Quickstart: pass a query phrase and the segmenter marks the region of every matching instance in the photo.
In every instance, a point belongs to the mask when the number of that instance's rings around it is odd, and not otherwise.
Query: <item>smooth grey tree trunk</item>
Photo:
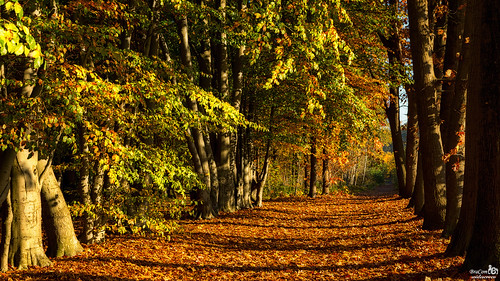
[[[9,263],[19,269],[25,269],[31,266],[48,266],[52,264],[46,255],[43,248],[42,241],[42,223],[41,188],[38,176],[37,167],[38,158],[37,153],[33,153],[25,149],[21,149],[16,155],[13,166],[11,178],[12,186],[11,194],[12,198],[12,209],[13,219],[11,227],[11,241],[9,247]]]
[[[211,169],[209,157],[207,154],[207,142],[208,138],[203,135],[202,129],[199,126],[197,127],[190,128],[187,138],[188,147],[191,154],[195,169],[198,175],[206,187],[197,190],[197,197],[199,200],[197,217],[205,219],[212,218],[215,214],[214,206],[211,198],[212,188],[212,179],[211,175],[215,173]],[[177,20],[177,30],[180,40],[180,46],[181,62],[185,72],[190,80],[193,80],[192,59],[189,43],[188,21],[187,16],[183,16]],[[186,107],[195,112],[199,112],[197,101],[188,96],[187,98]]]
[[[43,220],[48,243],[46,254],[51,257],[73,256],[83,251],[82,247],[76,236],[71,215],[55,175],[51,167],[45,172],[41,190],[43,211]],[[47,163],[47,160],[39,160],[37,166],[38,172],[43,171]]]
[[[218,206],[221,211],[231,212],[236,209],[235,198],[235,188],[234,170],[235,166],[232,161],[231,151],[232,153],[231,134],[226,128],[224,131],[218,134],[217,145],[218,147],[217,152],[218,154],[215,158],[218,164],[219,186],[219,199]],[[229,76],[227,42],[227,35],[224,31],[220,31],[218,38],[220,41],[217,47],[217,58],[214,63],[217,64],[217,84],[219,93],[222,100],[227,101],[229,100]],[[226,12],[226,0],[220,0],[218,8],[219,8],[223,26],[225,24]]]

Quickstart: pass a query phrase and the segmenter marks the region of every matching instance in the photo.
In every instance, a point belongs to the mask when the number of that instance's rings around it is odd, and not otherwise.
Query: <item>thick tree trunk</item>
[[[410,23],[410,34],[415,84],[415,88],[417,95],[418,118],[420,131],[420,149],[422,153],[422,157],[424,184],[424,195],[425,197],[423,229],[429,230],[442,229],[444,225],[446,206],[445,181],[445,167],[443,159],[443,148],[441,140],[437,90],[436,92],[437,81],[434,72],[434,66],[432,57],[433,49],[433,35],[429,26],[430,13],[428,10],[428,5],[427,0],[416,0],[408,3],[408,8]]]
[[[104,229],[101,224],[103,215],[100,209],[101,197],[96,195],[102,192],[103,175],[104,176],[102,169],[97,162],[95,171],[94,180],[91,184],[89,153],[88,145],[85,140],[85,129],[82,124],[79,124],[79,130],[78,134],[79,142],[79,146],[81,158],[78,188],[80,196],[81,204],[87,207],[94,207],[89,211],[84,212],[83,217],[83,231],[79,237],[82,242],[87,244],[100,243],[105,239],[105,234]]]
[[[194,164],[195,170],[198,175],[202,180],[205,186],[196,190],[195,189],[196,196],[195,200],[199,200],[199,204],[197,206],[197,212],[196,217],[206,219],[212,218],[215,214],[211,193],[212,192],[211,185],[211,174],[209,165],[208,158],[205,151],[199,148],[202,143],[197,129],[192,129],[193,133],[192,133],[187,137],[189,150],[192,156],[192,159]],[[194,139],[198,140],[195,143]]]
[[[239,131],[238,143],[237,164],[238,172],[237,207],[239,209],[246,209],[252,207],[251,199],[252,181],[252,162],[250,159],[251,155],[250,132],[250,128],[240,128]]]
[[[191,154],[196,171],[206,187],[197,190],[197,199],[201,202],[198,206],[198,212],[197,217],[206,219],[214,217],[215,212],[212,200],[212,176],[215,172],[211,169],[209,155],[207,155],[207,137],[204,137],[202,130],[199,128],[191,128],[190,133],[187,137],[188,148]],[[191,52],[189,44],[189,37],[187,16],[184,16],[177,21],[177,29],[180,40],[180,49],[182,65],[189,79],[193,79],[192,61]],[[199,111],[197,102],[190,97],[187,97],[186,106],[195,113]]]
[[[461,135],[465,130],[465,107],[468,77],[471,61],[469,44],[465,41],[463,44],[460,60],[456,58],[459,42],[463,32],[464,7],[462,7],[465,1],[461,0],[450,2],[450,16],[448,32],[449,33],[446,53],[445,58],[445,67],[451,69],[456,72],[454,79],[455,83],[445,83],[444,87],[443,98],[446,96],[447,105],[442,102],[441,115],[447,114],[444,120],[445,128],[445,136],[443,137],[444,147],[444,152],[450,156],[446,164],[446,184],[447,206],[445,222],[445,227],[443,231],[443,237],[449,237],[453,233],[458,221],[462,202],[462,198],[464,179],[465,150],[461,141]],[[469,25],[466,32],[466,37],[471,33]],[[448,50],[448,42],[451,46]],[[458,67],[455,65],[458,60]]]
[[[446,253],[447,256],[464,256],[471,240],[473,227],[475,222],[475,218],[477,201],[477,185],[473,184],[464,184],[463,193],[463,199],[458,222],[451,237],[451,240],[447,248]],[[474,177],[475,174],[479,173],[477,164],[475,160],[468,158],[465,168],[465,182],[472,181],[467,179],[470,177]],[[475,141],[471,134],[475,133],[475,129],[469,127],[466,137],[466,141],[468,149],[468,156],[473,148],[472,146]]]
[[[95,166],[92,184],[89,184],[87,192],[83,193],[82,201],[93,207],[90,212],[88,212],[84,215],[83,230],[81,237],[82,242],[88,244],[94,244],[103,242],[105,238],[104,217],[102,210],[102,201],[103,203],[102,193],[104,185],[104,172],[102,166],[96,161]]]
[[[470,242],[475,221],[477,201],[477,192],[478,186],[475,182],[478,177],[482,177],[482,171],[479,170],[478,158],[469,157],[469,155],[480,155],[480,120],[467,117],[466,121],[469,125],[465,137],[465,144],[468,157],[465,165],[461,158],[459,164],[464,170],[463,175],[464,179],[460,181],[460,174],[454,171],[446,176],[448,177],[453,176],[448,184],[463,184],[463,192],[459,218],[446,251],[446,255],[451,256],[464,256]],[[470,40],[474,27],[473,21],[477,15],[476,10],[470,10],[467,7],[467,13],[465,21],[464,39],[462,45],[462,54],[456,79],[455,86],[456,95],[455,102],[460,104],[460,100],[466,96],[468,77],[473,57]],[[478,102],[476,96],[472,99],[476,104],[467,105],[467,112],[476,107]],[[460,106],[460,113],[455,113],[454,117],[463,118],[462,109]],[[451,135],[447,138],[452,141],[457,140]],[[447,165],[447,172],[453,164],[449,162]],[[453,122],[457,125],[461,122]],[[451,141],[450,148],[454,144]],[[467,96],[467,101],[471,98]],[[451,158],[450,161],[456,161]],[[453,108],[458,108],[454,105]],[[452,127],[450,131],[454,130]]]
[[[209,192],[213,213],[217,215],[219,208],[218,210],[219,191],[220,185],[217,164],[215,161],[214,153],[209,135],[200,131],[203,129],[199,129],[201,134],[203,134],[204,149],[207,158],[209,171],[210,171],[210,187],[208,191],[200,191],[197,199],[206,198],[206,192]],[[207,37],[201,41],[201,51],[198,60],[200,69],[199,84],[201,88],[207,91],[211,91],[211,80],[213,75],[212,62],[212,56],[210,39]],[[209,26],[209,18],[205,17],[203,20],[203,28],[208,34]],[[206,7],[206,0],[202,0],[200,3],[201,7]],[[198,140],[198,147],[203,144]],[[211,210],[206,209],[204,212],[205,213]],[[200,110],[204,111],[201,107]]]
[[[234,171],[235,165],[231,160],[235,158],[231,156],[232,149],[231,138],[231,133],[226,130],[218,135],[218,154],[215,158],[218,163],[219,185],[219,207],[221,211],[229,212],[234,211],[236,206],[235,201],[235,186]],[[218,89],[221,99],[225,101],[229,101],[229,74],[228,63],[227,40],[227,34],[222,30],[218,35],[220,42],[217,47],[217,59],[215,62],[217,65],[217,71]],[[223,21],[222,24],[224,24],[225,18],[226,0],[220,0],[219,7]]]
[[[239,135],[234,135],[232,139],[237,143],[232,145],[239,148],[239,153],[232,153],[239,158],[236,159],[234,164],[237,165],[236,170],[235,181],[237,186],[236,193],[237,200],[236,204],[238,209],[243,208],[250,208],[251,206],[250,194],[247,193],[251,190],[250,180],[251,178],[251,169],[249,157],[250,157],[247,137],[249,137],[249,134],[245,134],[242,128]],[[235,109],[241,111],[243,92],[243,65],[245,45],[235,48],[232,60],[233,88],[231,103]],[[246,5],[243,0],[238,0],[238,9],[242,14],[246,9]]]
[[[455,85],[461,81],[456,78],[459,60],[457,55],[461,53],[462,37],[464,30],[465,4],[467,0],[449,0],[448,9],[448,17],[446,33],[446,46],[443,66],[444,74],[443,91],[441,97],[441,102],[440,117],[442,121],[441,128],[443,142],[445,145],[449,136],[448,133],[450,114],[455,114],[452,112],[453,104],[453,100],[455,92]],[[462,53],[460,57],[464,57]]]
[[[22,149],[16,154],[16,158],[13,166],[11,180],[12,178],[12,208],[13,220],[11,230],[12,237],[9,249],[9,263],[19,269],[25,269],[30,266],[50,266],[51,262],[44,253],[42,242],[42,212],[40,191],[41,191],[37,170],[37,164],[38,160],[37,153],[30,155],[30,150]]]
[[[215,158],[218,159],[218,170],[217,170],[219,177],[219,200],[218,205],[220,211],[230,212],[235,211],[236,204],[235,203],[235,181],[234,177],[233,168],[231,164],[231,137],[229,132],[224,132],[219,135],[218,142],[218,150],[219,156]]]
[[[316,151],[317,153],[316,144],[316,140],[313,136],[311,139],[310,161],[310,182],[309,197],[314,198],[316,197],[317,191],[316,183],[317,181],[317,160]]]
[[[10,188],[11,172],[15,157],[16,157],[16,153],[14,149],[8,148],[0,153],[0,206],[6,199]]]
[[[0,269],[3,272],[7,271],[8,269],[10,242],[12,238],[12,224],[13,220],[12,205],[10,189],[10,182],[8,185],[7,194],[6,198],[3,204],[1,209],[2,215],[2,229],[1,246]]]
[[[50,166],[45,173],[41,191],[43,202],[42,201],[43,211],[43,222],[45,226],[45,231],[47,236],[48,246],[46,253],[50,257],[73,256],[83,251],[83,249],[78,240],[75,233],[71,216],[58,182],[52,169]],[[47,161],[45,160],[39,160],[37,168],[39,172],[45,168]]]
[[[471,175],[466,176],[465,186],[477,187],[477,202],[474,226],[471,239],[464,262],[465,269],[488,269],[495,266],[495,276],[497,276],[500,265],[500,119],[499,111],[500,107],[500,67],[498,59],[500,55],[499,43],[500,39],[500,2],[495,0],[472,0],[468,2],[467,17],[472,19],[470,23],[473,28],[471,36],[471,52],[475,62],[471,68],[467,99],[467,129],[477,126],[477,134],[470,136],[471,143],[466,142],[467,163],[477,167],[477,172],[473,171]],[[475,149],[469,149],[471,145],[477,145]],[[471,171],[466,169],[466,173]]]

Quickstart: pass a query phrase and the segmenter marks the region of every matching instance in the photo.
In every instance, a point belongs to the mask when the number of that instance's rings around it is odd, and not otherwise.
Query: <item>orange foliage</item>
[[[425,280],[456,280],[470,277],[466,274],[457,273],[463,258],[444,258],[443,253],[448,241],[440,237],[440,232],[425,232],[420,229],[421,220],[416,218],[409,209],[404,209],[408,200],[399,200],[390,187],[385,186],[370,194],[354,196],[340,192],[332,196],[322,196],[314,200],[303,197],[293,197],[265,202],[264,207],[224,215],[211,221],[183,221],[185,232],[172,236],[170,241],[137,237],[114,236],[103,244],[87,246],[83,254],[70,258],[64,257],[55,259],[54,266],[46,268],[33,268],[23,271],[14,271],[0,274],[0,280]]]

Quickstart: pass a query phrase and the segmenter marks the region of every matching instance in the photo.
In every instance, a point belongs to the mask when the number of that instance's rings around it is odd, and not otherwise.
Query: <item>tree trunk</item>
[[[468,117],[466,121],[469,125],[465,137],[465,144],[468,157],[465,166],[461,159],[460,166],[464,166],[463,192],[458,222],[452,234],[451,240],[446,251],[446,256],[464,256],[470,242],[475,221],[477,201],[477,192],[478,186],[475,182],[477,178],[483,176],[479,169],[478,159],[469,157],[469,155],[480,155],[480,139],[479,135],[481,134],[479,123],[479,119],[475,120]],[[472,58],[476,59],[473,55],[470,40],[474,27],[473,23],[477,15],[476,10],[471,10],[467,8],[465,23],[464,37],[462,45],[462,54],[457,75],[454,90],[455,88],[457,98],[454,98],[455,102],[459,103],[461,98],[466,96],[468,77],[472,64]],[[449,184],[461,183],[460,176],[457,172],[453,171],[454,178],[448,179]],[[478,106],[477,96],[472,99],[475,103],[471,105],[467,104],[467,112]],[[455,113],[455,117],[464,118],[463,114]],[[451,141],[456,140],[451,134],[448,138]],[[447,163],[447,172],[450,167],[453,163]],[[471,98],[467,97],[467,103]],[[456,125],[461,122],[455,122]],[[455,130],[451,127],[451,131]],[[451,177],[449,173],[447,177]],[[453,108],[458,108],[454,105]],[[449,146],[453,145],[452,142]],[[460,111],[464,109],[460,108]]]
[[[240,148],[240,155],[239,159],[241,172],[239,176],[242,180],[242,188],[240,198],[241,202],[239,203],[238,208],[252,208],[252,193],[253,167],[252,154],[253,148],[251,140],[251,132],[252,132],[250,127],[242,128],[240,126],[240,136],[238,141],[238,145]],[[255,109],[251,100],[251,96],[247,95],[245,99],[242,99],[242,106],[244,110],[247,120],[252,121],[254,117]]]
[[[461,55],[462,38],[464,30],[465,6],[466,0],[449,0],[448,9],[448,15],[446,35],[446,46],[443,66],[444,74],[443,91],[441,97],[441,102],[440,117],[443,122],[441,128],[443,142],[445,145],[449,136],[448,131],[450,114],[452,114],[453,100],[455,92],[455,86],[460,80],[456,77],[459,64],[458,54],[463,58],[463,52]]]
[[[220,185],[217,164],[215,161],[210,138],[207,133],[203,133],[201,128],[199,134],[203,135],[204,148],[208,163],[208,168],[210,172],[210,188],[206,191],[200,191],[197,199],[206,198],[208,191],[212,207],[211,211],[216,215],[218,211],[219,189]],[[207,91],[211,91],[211,79],[213,75],[212,62],[212,56],[210,39],[207,37],[201,41],[201,53],[198,57],[199,67],[200,69],[199,84],[201,88]],[[209,18],[205,17],[203,20],[203,29],[208,35],[209,29]],[[204,0],[200,1],[201,7],[206,7],[206,1]],[[203,144],[198,140],[198,147]],[[211,210],[204,210],[205,213]],[[184,48],[189,49],[189,45]],[[203,107],[199,109],[203,112]]]
[[[446,206],[445,181],[445,167],[443,159],[443,149],[441,139],[437,90],[436,92],[437,81],[434,72],[434,68],[432,56],[433,50],[433,35],[431,32],[429,20],[431,14],[428,10],[428,5],[427,0],[416,0],[408,3],[408,10],[410,22],[410,34],[415,84],[415,88],[417,95],[418,119],[420,131],[420,149],[422,153],[422,157],[424,184],[424,195],[425,197],[423,229],[429,230],[442,229],[444,225]]]
[[[468,4],[466,17],[471,19],[470,23],[473,28],[471,36],[471,52],[475,62],[471,68],[467,99],[467,130],[475,125],[477,134],[470,135],[471,143],[466,142],[467,163],[477,167],[477,170],[473,170],[471,175],[466,176],[465,186],[477,187],[477,200],[475,220],[471,239],[464,262],[464,269],[487,269],[495,266],[495,276],[500,266],[500,116],[498,112],[500,108],[500,66],[498,60],[500,53],[498,42],[500,42],[500,18],[498,14],[500,10],[500,2],[493,0],[471,0]],[[469,149],[471,145],[477,145],[475,149]],[[466,173],[470,172],[469,168]]]
[[[242,199],[240,206],[239,204],[239,208],[252,208],[251,195],[252,172],[252,162],[250,159],[250,153],[251,149],[249,143],[248,146],[244,151],[244,155],[245,154],[242,158],[242,168],[243,166],[242,175],[243,180],[242,197],[241,195]]]
[[[231,133],[225,129],[226,130],[218,135],[218,147],[216,160],[218,163],[219,185],[219,207],[221,211],[231,212],[235,210],[235,182],[233,169],[235,165],[231,161],[233,157],[231,155],[232,150],[231,141]],[[217,59],[215,62],[217,65],[217,71],[218,89],[221,99],[221,100],[228,101],[229,97],[228,63],[227,40],[227,34],[222,30],[218,35],[220,42],[217,47]],[[222,24],[225,25],[225,20],[226,0],[220,0],[219,9],[221,12]]]
[[[399,90],[394,87],[390,88],[391,95],[390,99],[389,104],[386,108],[386,115],[389,121],[393,146],[393,152],[395,161],[397,177],[399,195],[404,198],[408,198],[411,197],[411,192],[410,194],[406,193],[406,173],[404,147],[402,137],[399,114]]]
[[[422,157],[419,152],[418,154],[417,165],[417,170],[414,190],[413,194],[414,202],[414,214],[418,216],[422,216],[423,214],[423,209],[425,204],[424,187],[423,172],[422,161]]]
[[[406,90],[408,99],[408,111],[407,130],[406,153],[406,178],[405,189],[404,193],[407,194],[408,193],[413,194],[415,186],[417,174],[418,153],[419,137],[417,109],[415,91],[410,90],[408,86]]]
[[[83,249],[78,240],[75,233],[71,216],[58,182],[52,169],[50,166],[45,173],[41,191],[43,202],[42,200],[43,212],[43,221],[48,242],[47,255],[51,257],[73,256],[83,251]],[[43,171],[47,163],[47,160],[39,160],[37,166],[38,172]]]
[[[12,208],[13,220],[11,230],[12,235],[9,250],[9,263],[19,269],[25,269],[31,266],[50,266],[51,262],[44,253],[42,242],[42,219],[41,198],[40,193],[41,189],[37,171],[37,164],[38,160],[37,153],[31,153],[25,149],[21,149],[16,155],[12,171],[12,188],[11,192],[12,198]]]
[[[322,185],[323,191],[322,189],[322,194],[325,195],[330,193],[330,175],[329,164],[329,160],[326,149],[323,149],[323,157],[322,180]]]
[[[78,134],[79,142],[79,148],[81,157],[79,181],[78,188],[81,200],[81,204],[87,207],[92,207],[89,211],[85,211],[83,215],[83,231],[79,237],[82,242],[87,244],[100,243],[105,239],[105,233],[102,225],[103,215],[101,210],[102,206],[100,205],[102,198],[97,194],[102,193],[102,179],[104,175],[101,167],[97,161],[96,166],[95,173],[92,184],[91,181],[89,154],[90,153],[85,138],[85,129],[80,122]]]
[[[445,150],[449,158],[446,164],[446,199],[447,197],[445,228],[443,232],[443,237],[449,237],[453,232],[457,224],[462,203],[462,195],[464,182],[465,148],[463,147],[461,134],[465,131],[465,105],[467,92],[468,74],[472,60],[470,53],[470,44],[464,42],[455,80],[454,87],[450,87],[454,92],[450,101],[449,110],[447,118]],[[464,35],[468,38],[471,31],[469,25]]]
[[[250,128],[239,128],[238,141],[237,166],[238,189],[237,190],[237,209],[246,209],[252,207],[251,198],[252,170],[252,162],[250,159],[251,155],[250,132]]]
[[[5,201],[10,188],[11,172],[15,157],[16,157],[16,153],[14,149],[8,148],[0,153],[0,205]]]
[[[244,193],[252,189],[250,188],[248,180],[252,176],[247,173],[251,172],[251,168],[249,165],[249,154],[246,152],[248,147],[246,138],[247,136],[243,130],[239,135],[235,133],[232,138],[235,142],[232,147],[239,148],[239,153],[233,152],[233,155],[238,156],[239,159],[235,159],[234,163],[236,166],[236,173],[235,177],[237,202],[236,203],[238,209],[243,208],[251,208],[251,201],[247,200],[251,197]],[[231,103],[235,110],[241,111],[243,92],[243,63],[245,47],[244,45],[234,48],[234,54],[232,58],[233,89]],[[243,0],[238,0],[238,9],[242,14],[246,9],[246,5]]]
[[[310,186],[309,193],[309,197],[314,198],[316,197],[317,191],[316,183],[317,179],[317,160],[316,151],[317,153],[316,145],[316,141],[315,137],[311,137],[310,165],[310,183],[309,188]]]
[[[198,212],[197,217],[206,219],[214,217],[215,211],[211,196],[212,192],[212,176],[214,173],[210,166],[209,154],[207,156],[207,145],[206,141],[208,138],[204,136],[200,127],[196,128],[190,128],[190,133],[187,138],[188,147],[192,157],[196,172],[205,185],[205,188],[201,188],[197,190],[197,199],[201,202],[198,206]],[[182,16],[182,18],[177,21],[177,29],[180,40],[180,52],[181,62],[187,75],[190,80],[193,80],[192,60],[190,47],[189,44],[189,37],[187,16]],[[186,107],[195,112],[199,111],[197,102],[190,97],[187,97]]]
[[[389,121],[393,146],[393,150],[396,170],[399,195],[405,198],[410,198],[412,193],[407,193],[405,188],[406,178],[405,155],[400,123],[400,114],[399,91],[398,77],[400,74],[400,68],[403,64],[403,57],[401,43],[400,44],[399,28],[400,24],[398,20],[394,20],[392,24],[392,32],[389,38],[380,35],[382,42],[386,48],[390,66],[391,64],[390,75],[393,85],[390,86],[389,91],[390,96],[387,104],[385,104],[385,109],[386,115]],[[395,19],[398,12],[399,2],[394,0],[389,1]]]
[[[263,205],[263,191],[267,180],[269,169],[270,164],[270,160],[267,156],[266,158],[263,165],[263,169],[259,176],[259,178],[254,188],[256,189],[256,201],[255,206],[258,207],[262,207]]]
[[[464,179],[465,149],[461,143],[462,139],[461,135],[465,130],[465,107],[468,77],[471,61],[469,44],[464,41],[458,66],[451,70],[456,70],[455,81],[444,88],[443,97],[446,95],[446,99],[449,104],[443,104],[441,112],[446,108],[442,114],[447,114],[446,118],[443,124],[445,124],[444,152],[449,156],[446,166],[446,184],[447,206],[445,222],[445,227],[443,231],[443,237],[447,237],[451,236],[458,222],[462,200]],[[445,56],[445,66],[453,67],[456,64],[457,42],[462,35],[463,31],[464,6],[463,8],[464,0],[450,2],[450,21],[448,30],[450,47]],[[470,27],[468,25],[465,37],[468,37],[470,33]],[[448,52],[453,52],[453,54],[448,54]]]
[[[197,206],[197,213],[194,215],[198,218],[208,219],[213,217],[215,215],[215,211],[212,202],[211,191],[212,193],[211,184],[210,169],[208,159],[204,150],[200,149],[200,144],[203,144],[200,139],[199,132],[195,129],[191,129],[192,133],[187,137],[188,147],[191,154],[195,169],[196,172],[201,179],[205,186],[195,190],[196,196],[195,200],[199,200],[199,204]],[[194,141],[196,138],[197,142]],[[201,147],[204,149],[204,146]]]
[[[81,238],[82,242],[88,244],[94,244],[103,242],[105,238],[104,217],[102,210],[102,201],[103,203],[102,193],[104,185],[104,170],[97,160],[95,164],[93,179],[92,184],[88,184],[88,191],[84,194],[83,201],[92,206],[92,209],[84,215],[83,230]]]
[[[8,185],[7,194],[6,198],[3,204],[1,209],[2,213],[2,229],[1,246],[0,269],[3,272],[7,271],[8,269],[10,242],[12,238],[12,224],[13,220],[12,205],[10,187],[10,182]]]
[[[256,204],[254,204],[258,207],[262,207],[263,194],[263,190],[265,186],[269,172],[270,163],[270,159],[271,137],[272,131],[270,128],[268,138],[266,145],[266,151],[263,165],[261,173],[257,173],[257,181],[253,184],[255,185],[254,189],[256,189]],[[274,115],[274,108],[271,109],[270,123],[271,125]]]
[[[368,157],[367,148],[365,148],[363,166],[363,175],[361,185],[364,185],[366,177],[366,174],[368,162]]]

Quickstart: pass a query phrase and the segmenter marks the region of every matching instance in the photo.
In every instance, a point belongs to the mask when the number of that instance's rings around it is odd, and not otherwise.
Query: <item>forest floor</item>
[[[383,186],[365,194],[349,195],[341,193],[311,199],[304,197],[291,197],[264,202],[264,207],[223,214],[216,219],[205,221],[186,220],[182,222],[184,231],[171,237],[170,241],[153,238],[122,236],[110,236],[107,241],[99,245],[85,246],[85,252],[75,257],[65,257],[54,259],[54,264],[50,267],[0,273],[0,280],[312,280],[460,280],[470,278],[467,274],[459,273],[459,267],[464,258],[447,258],[443,256],[448,240],[442,239],[438,231],[431,232],[421,230],[422,221],[414,216],[411,209],[404,209],[409,201],[398,198],[391,187]]]

